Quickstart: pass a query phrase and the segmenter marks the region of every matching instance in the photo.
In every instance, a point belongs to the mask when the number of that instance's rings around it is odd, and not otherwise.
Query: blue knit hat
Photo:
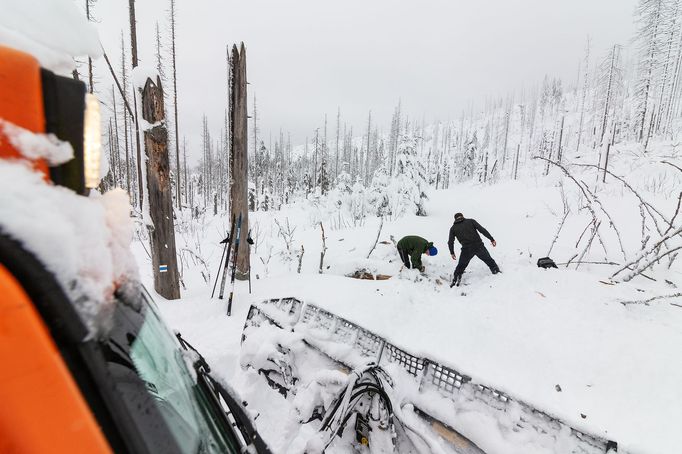
[[[428,249],[430,257],[431,256],[433,256],[437,255],[438,251],[438,249],[434,246],[432,246]]]

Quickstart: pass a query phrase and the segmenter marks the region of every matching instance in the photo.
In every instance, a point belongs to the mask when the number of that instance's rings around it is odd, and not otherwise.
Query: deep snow
[[[682,440],[676,425],[682,418],[682,366],[678,359],[682,336],[682,309],[669,303],[682,303],[679,299],[624,306],[621,302],[670,293],[666,280],[678,284],[682,275],[678,261],[670,270],[658,269],[651,273],[659,282],[636,278],[632,282],[609,285],[606,279],[615,268],[599,265],[543,270],[535,266],[536,259],[545,255],[553,238],[562,204],[553,177],[487,186],[464,184],[433,193],[426,217],[407,216],[384,224],[380,240],[416,233],[436,242],[442,253],[425,259],[427,278],[419,278],[414,271],[399,272],[399,260],[392,244],[378,244],[370,259],[366,259],[376,236],[379,220],[371,217],[362,227],[326,230],[328,247],[322,276],[318,272],[321,244],[319,226],[314,223],[325,216],[307,206],[293,206],[281,212],[257,213],[251,223],[262,231],[258,252],[252,251],[253,293],[249,296],[246,282],[238,283],[232,318],[225,317],[225,302],[210,299],[211,285],[199,282],[196,274],[186,273],[185,280],[191,286],[180,302],[158,301],[169,323],[205,354],[216,371],[247,397],[254,412],[260,413],[265,435],[277,452],[282,452],[294,436],[289,428],[271,426],[291,409],[274,391],[266,391],[251,372],[241,370],[238,364],[240,334],[249,304],[270,297],[295,296],[324,308],[382,336],[411,353],[433,358],[560,418],[576,428],[619,442],[619,452],[663,453],[676,452]],[[449,290],[447,283],[455,264],[446,251],[447,233],[455,210],[477,219],[497,239],[498,248],[488,248],[504,272],[495,277],[475,258],[464,277],[465,286]],[[599,194],[611,210],[626,245],[637,245],[639,240],[638,209],[615,184]],[[208,220],[201,231],[193,234],[210,264],[213,279],[221,253],[218,243],[226,228],[226,217]],[[283,244],[272,221],[274,216],[283,224],[286,217],[297,227],[293,249],[305,248],[301,275],[296,274],[297,258],[287,263]],[[570,257],[585,221],[570,218],[552,255],[558,263]],[[459,430],[484,448],[489,437],[474,422],[463,420]],[[395,276],[387,281],[360,281],[343,276],[360,268]],[[668,212],[676,185],[674,177],[667,194],[661,189],[647,193]],[[147,282],[151,282],[150,267],[140,247],[136,253]],[[488,453],[533,452],[517,448],[501,449],[494,444],[486,447]],[[600,260],[596,245],[589,260]],[[646,175],[637,180],[638,185],[649,185]],[[606,248],[615,247],[613,241],[606,237]]]

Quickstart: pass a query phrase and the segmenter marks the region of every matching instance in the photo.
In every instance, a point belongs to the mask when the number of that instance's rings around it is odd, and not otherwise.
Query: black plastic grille
[[[387,343],[384,349],[383,356],[388,362],[397,363],[404,367],[407,372],[414,376],[416,376],[423,371],[425,364],[425,359],[414,356],[392,345]]]

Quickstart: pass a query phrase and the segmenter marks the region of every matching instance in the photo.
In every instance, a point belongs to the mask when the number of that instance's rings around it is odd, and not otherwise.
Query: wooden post
[[[230,208],[231,214],[235,219],[242,215],[242,222],[240,242],[244,247],[239,248],[236,260],[236,278],[242,280],[247,279],[250,266],[249,248],[245,246],[249,230],[248,217],[248,202],[247,198],[248,182],[248,155],[247,144],[248,138],[247,123],[246,54],[245,47],[242,42],[239,51],[235,45],[232,49],[231,67],[232,71],[230,98],[230,127],[231,131],[230,168],[231,179],[230,194]]]
[[[174,228],[168,149],[168,135],[165,123],[164,102],[163,90],[158,75],[156,83],[148,78],[143,89],[141,103],[143,119],[154,126],[144,131],[144,143],[147,162],[146,169],[150,214],[153,225],[150,229],[150,235],[155,291],[167,299],[178,299],[180,296]]]

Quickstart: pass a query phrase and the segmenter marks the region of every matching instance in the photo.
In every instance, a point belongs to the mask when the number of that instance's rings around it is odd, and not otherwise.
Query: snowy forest
[[[597,47],[590,35],[572,44],[580,56],[569,78],[542,74],[505,93],[495,87],[439,121],[427,120],[429,112],[415,114],[405,93],[395,92],[392,105],[369,108],[361,121],[340,101],[333,110],[316,112],[305,133],[286,129],[287,118],[273,116],[242,63],[249,59],[250,43],[224,43],[212,62],[220,70],[221,86],[206,87],[224,108],[220,118],[180,115],[197,107],[177,83],[187,74],[177,57],[178,44],[193,37],[176,33],[190,6],[171,0],[151,30],[135,26],[135,1],[128,0],[128,17],[120,23],[117,49],[107,49],[115,58],[79,60],[72,77],[83,80],[102,103],[105,166],[99,192],[121,188],[129,194],[134,228],[133,252],[146,285],[152,281],[163,300],[161,307],[170,324],[191,336],[261,414],[275,452],[303,452],[312,435],[284,416],[311,417],[311,395],[337,380],[333,373],[313,373],[316,366],[299,364],[300,372],[316,383],[283,400],[268,399],[265,383],[253,377],[258,364],[281,361],[282,337],[257,337],[248,343],[248,321],[257,310],[267,311],[258,301],[280,301],[290,296],[328,311],[338,325],[371,330],[402,352],[421,352],[426,378],[428,365],[451,368],[460,384],[467,372],[474,377],[463,402],[449,394],[447,407],[421,396],[418,403],[453,424],[487,453],[611,452],[642,453],[668,452],[680,442],[677,429],[665,426],[682,415],[682,406],[670,404],[679,393],[680,368],[669,358],[678,354],[682,234],[682,0],[639,0],[631,18],[634,32],[628,40]],[[138,119],[139,95],[158,75],[163,94],[166,131],[172,215],[174,245],[154,243],[154,223],[149,220],[148,160],[138,135],[155,125]],[[491,273],[475,259],[458,281],[452,274],[461,252],[447,235],[457,211],[489,228],[490,253],[501,267]],[[434,247],[416,270],[402,265],[396,241],[417,234]],[[162,263],[155,254],[175,247],[178,279],[171,297],[156,287]],[[236,214],[247,221],[235,238],[252,241],[234,253],[227,315],[222,303],[229,261]],[[557,422],[560,434],[550,436],[529,422],[539,409]],[[247,156],[246,180],[232,174],[236,141]],[[153,52],[140,68],[136,42],[153,36]],[[97,24],[98,1],[85,1],[87,19]],[[397,388],[408,389],[415,384],[398,374]],[[528,439],[516,433],[523,425],[534,426]],[[652,416],[652,425],[642,424],[633,414]],[[667,377],[652,392],[651,376]],[[541,260],[549,260],[557,270],[541,270]],[[237,78],[245,88],[236,99]],[[234,126],[239,114],[247,127]],[[595,437],[586,446],[582,433]],[[236,211],[232,197],[241,194]]]
[[[549,165],[532,165],[535,156],[559,163],[579,153],[594,153],[594,163],[608,168],[607,146],[637,143],[642,154],[650,151],[659,143],[674,143],[679,139],[681,107],[680,66],[682,62],[682,6],[678,0],[641,1],[636,13],[638,31],[631,43],[616,43],[605,51],[592,49],[587,37],[583,60],[577,66],[575,80],[561,80],[548,75],[543,80],[502,97],[490,98],[462,112],[456,120],[431,124],[409,116],[398,101],[392,119],[376,119],[368,112],[366,125],[355,130],[344,121],[341,109],[331,115],[320,113],[320,125],[313,125],[304,144],[291,144],[291,133],[280,130],[278,134],[261,135],[256,94],[251,98],[249,132],[249,200],[252,211],[277,209],[297,199],[318,199],[336,192],[350,195],[349,200],[366,199],[366,212],[380,215],[399,216],[403,209],[419,215],[425,214],[420,200],[426,197],[427,188],[448,188],[451,182],[474,181],[486,183],[519,178],[519,174],[548,173]],[[189,150],[177,123],[178,95],[175,91],[177,72],[175,54],[175,0],[170,0],[167,24],[156,24],[155,37],[156,47],[155,64],[163,82],[167,103],[170,146],[175,206],[180,210],[188,209],[195,213],[216,212],[226,209],[229,178],[226,161],[229,139],[227,128],[211,132],[206,118],[196,119],[203,127],[201,150]],[[133,119],[113,85],[93,82],[91,62],[81,62],[76,76],[88,80],[90,89],[105,99],[110,114],[105,128],[109,170],[101,188],[124,187],[135,201],[139,201]],[[121,32],[121,60],[116,70],[125,95],[130,89],[130,59],[126,35]],[[187,166],[187,153],[201,153],[199,166]],[[403,192],[386,187],[396,178],[404,178]],[[160,32],[169,28],[169,37]]]
[[[333,114],[319,113],[320,123],[312,126],[304,143],[293,144],[289,131],[262,133],[256,93],[249,95],[248,200],[250,212],[279,210],[285,205],[301,201],[326,210],[325,220],[331,229],[362,225],[367,216],[394,219],[406,214],[427,215],[426,201],[431,190],[446,189],[455,183],[470,182],[488,185],[509,180],[527,179],[562,172],[571,177],[570,167],[577,162],[582,173],[589,167],[596,176],[589,185],[573,179],[588,200],[598,204],[599,185],[611,178],[619,180],[642,201],[642,247],[665,244],[679,210],[663,214],[645,202],[610,161],[611,154],[625,150],[641,160],[653,154],[665,166],[678,167],[664,158],[672,152],[676,157],[682,126],[682,0],[641,0],[635,13],[636,35],[627,43],[615,43],[607,49],[593,49],[588,36],[584,44],[584,58],[578,63],[574,80],[563,80],[550,76],[501,97],[491,97],[464,110],[456,119],[429,124],[409,114],[399,100],[391,119],[374,117],[369,110],[365,126],[352,126],[344,120],[342,106]],[[230,142],[227,106],[222,129],[210,130],[206,116],[195,120],[203,125],[201,149],[192,149],[183,136],[177,113],[182,107],[182,94],[177,93],[176,47],[177,2],[170,0],[165,23],[155,23],[155,64],[165,90],[173,196],[176,214],[187,211],[191,219],[226,213],[230,181],[228,160]],[[121,92],[107,82],[93,80],[92,61],[82,62],[74,76],[88,80],[90,90],[100,95],[109,110],[105,128],[108,171],[100,189],[123,187],[130,195],[134,206],[140,207],[139,187],[141,182],[133,119],[121,96],[131,91],[131,76],[129,36],[121,31],[120,63],[112,70],[120,81]],[[597,225],[608,212],[592,211],[591,229],[603,244]],[[229,45],[224,58],[226,87],[229,83]],[[197,166],[188,165],[188,154],[200,156]],[[610,218],[600,228],[618,231]],[[87,14],[96,13],[96,3],[87,1]],[[650,222],[657,233],[652,237],[644,232]],[[675,258],[677,249],[664,251],[671,261]],[[667,186],[673,197],[675,190]]]
[[[6,421],[20,415],[9,446],[52,442],[54,437],[27,437],[23,429],[38,419],[23,404],[49,405],[61,426],[86,431],[108,452],[239,452],[290,454],[658,454],[680,452],[682,411],[682,163],[682,0],[610,0],[450,2],[437,1],[237,2],[18,0],[0,13],[0,253],[2,313],[12,347],[0,352],[25,368],[5,381],[32,394],[25,400],[8,387]],[[59,407],[37,366],[53,369],[75,409],[72,416]],[[26,354],[33,342],[43,355]],[[29,329],[41,342],[23,339]]]

